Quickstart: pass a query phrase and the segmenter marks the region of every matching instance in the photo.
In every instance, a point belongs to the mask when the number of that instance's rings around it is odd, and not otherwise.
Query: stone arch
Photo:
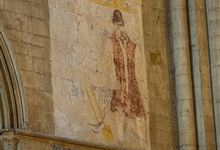
[[[0,25],[0,130],[9,129],[27,129],[28,127],[28,121],[26,107],[24,95],[22,86],[15,60],[9,43],[7,38],[3,31],[3,29]]]

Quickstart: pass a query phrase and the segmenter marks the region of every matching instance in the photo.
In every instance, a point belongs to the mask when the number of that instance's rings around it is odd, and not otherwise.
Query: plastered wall
[[[114,4],[113,2],[97,1],[68,1],[64,2],[50,1],[51,23],[51,31],[54,75],[53,84],[58,86],[53,86],[56,94],[54,94],[56,134],[63,136],[67,135],[83,139],[90,141],[107,143],[111,145],[120,145],[130,147],[137,147],[140,143],[135,143],[129,144],[132,139],[140,139],[137,129],[135,121],[132,119],[125,120],[125,125],[122,129],[117,123],[116,114],[110,111],[111,105],[112,91],[117,83],[114,78],[114,67],[111,71],[102,69],[115,63],[108,59],[114,57],[111,50],[107,50],[112,56],[106,56],[106,49],[112,46],[108,44],[108,40],[114,30],[112,21],[113,17],[113,11],[117,9],[121,10],[125,25],[126,31],[132,40],[136,43],[139,50],[142,56],[137,60],[143,59],[142,64],[139,69],[141,73],[137,78],[146,113],[149,117],[145,122],[145,127],[146,141],[149,141],[149,132],[152,141],[151,146],[154,148],[176,149],[178,147],[177,136],[177,126],[175,102],[175,98],[172,62],[172,52],[170,47],[169,22],[169,5],[167,1],[162,2],[158,1],[138,2],[126,1],[120,4],[119,0]],[[106,139],[105,135],[92,126],[99,124],[99,109],[106,115],[104,119],[110,127],[113,140]],[[127,134],[124,143],[120,141],[121,134]],[[97,99],[98,105],[95,104]],[[142,22],[142,15],[143,17],[143,25]],[[73,130],[72,126],[76,127]]]
[[[148,93],[146,71],[147,67],[146,65],[143,41],[142,12],[141,1],[109,1],[99,0],[89,1],[85,0],[81,1],[59,1],[49,0],[52,61],[53,75],[53,89],[54,93],[53,97],[54,103],[55,132],[56,136],[73,137],[91,142],[102,143],[109,145],[131,148],[137,148],[142,149],[147,147],[146,143],[149,139],[147,128],[149,127],[148,122]],[[120,32],[125,35],[125,43],[116,38],[117,34],[116,32]],[[123,23],[123,29],[117,30],[114,20],[115,18],[117,23]],[[121,13],[121,21],[117,20],[114,15],[115,10]],[[116,70],[121,67],[118,63],[124,66],[125,72]],[[122,48],[127,52],[122,55],[118,49]],[[131,56],[128,52],[135,53]],[[123,65],[121,59],[125,59]],[[127,58],[121,58],[126,55]],[[122,89],[124,85],[125,89]]]

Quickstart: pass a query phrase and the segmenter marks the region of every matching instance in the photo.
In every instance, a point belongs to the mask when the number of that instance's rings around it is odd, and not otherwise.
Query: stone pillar
[[[218,150],[220,149],[220,28],[220,2],[219,0],[205,0],[206,4],[207,19],[208,25],[208,29],[209,47],[210,59],[211,65],[210,63],[211,69],[212,89],[213,98],[214,108],[215,120],[215,124],[217,147]]]
[[[209,56],[208,52],[207,27],[206,23],[205,6],[204,1],[192,0],[188,0],[189,23],[190,31],[190,48],[191,52],[193,73],[194,95],[196,112],[197,128],[198,146],[199,150],[212,150],[216,149],[215,139],[214,122],[212,102],[211,88],[210,77]]]
[[[197,150],[196,143],[195,120],[194,115],[194,108],[192,88],[191,70],[190,57],[189,46],[188,23],[187,17],[186,0],[170,0],[171,25],[172,43],[174,59],[175,82],[176,90],[177,108],[178,122],[179,142],[180,146],[180,150]]]
[[[7,132],[3,133],[0,137],[0,141],[4,149],[5,150],[17,150],[18,148],[18,144],[20,140],[16,137],[14,137],[14,134],[9,132]]]

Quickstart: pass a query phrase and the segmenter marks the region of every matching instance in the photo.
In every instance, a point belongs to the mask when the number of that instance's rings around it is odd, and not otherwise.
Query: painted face
[[[124,23],[122,22],[115,22],[114,25],[115,30],[118,31],[124,32]]]
[[[114,24],[114,28],[116,35],[121,41],[123,44],[124,44],[127,38],[126,37],[125,29],[124,24],[123,22],[115,22]]]

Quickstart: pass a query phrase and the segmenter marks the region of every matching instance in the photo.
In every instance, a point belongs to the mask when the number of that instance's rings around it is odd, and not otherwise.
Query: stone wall
[[[156,0],[149,0],[147,1],[143,1],[143,19],[144,37],[145,51],[147,63],[147,72],[149,92],[150,110],[150,130],[151,146],[152,150],[161,149],[168,150],[178,149],[177,119],[176,108],[176,103],[173,71],[174,69],[172,63],[173,63],[172,48],[170,45],[170,34],[169,1],[165,0],[164,1]]]
[[[173,150],[179,149],[175,92],[173,60],[170,31],[170,9],[168,0],[143,0],[100,0],[0,0],[0,21],[9,40],[17,65],[23,85],[27,107],[27,112],[30,124],[28,133],[16,131],[17,137],[21,139],[19,149],[89,149],[89,147],[96,147],[93,149],[132,149]],[[120,48],[126,52],[128,48],[121,43],[114,45],[114,33],[119,25],[124,25],[123,34],[127,43],[134,46],[135,55],[132,59],[135,65],[126,67],[133,70],[134,77],[133,81],[138,82],[127,86],[128,82],[118,83],[117,64],[113,61],[120,58],[122,54],[113,54],[114,46]],[[135,115],[131,113],[131,100],[124,104],[124,99],[113,92],[119,93],[118,87],[122,85],[137,91],[132,98],[139,99],[137,103],[144,103],[139,105]],[[121,10],[124,24],[118,21],[114,22],[114,10]],[[121,104],[114,108],[112,102],[114,96],[121,100]],[[125,76],[125,81],[130,80]],[[124,57],[122,61],[128,61]],[[122,91],[128,93],[128,89]]]
[[[51,72],[50,61],[51,63],[50,54],[50,44],[49,17],[48,4],[47,0],[1,0],[1,17],[0,19],[4,29],[5,33],[8,38],[16,60],[22,82],[26,100],[28,115],[30,123],[30,130],[37,131],[37,132],[54,133],[53,109],[52,92]]]
[[[137,150],[146,149],[151,150],[202,149],[207,150],[220,148],[219,131],[219,101],[220,97],[219,90],[219,29],[219,12],[220,4],[218,0],[206,1],[187,0],[62,0],[0,0],[0,85],[0,128],[0,149],[18,149],[26,150],[57,149],[65,150],[80,149],[126,149]],[[2,94],[7,95],[7,101],[3,101]],[[21,101],[20,97],[24,91],[24,97]],[[23,121],[23,114],[28,114]],[[5,76],[8,72],[7,81]]]

